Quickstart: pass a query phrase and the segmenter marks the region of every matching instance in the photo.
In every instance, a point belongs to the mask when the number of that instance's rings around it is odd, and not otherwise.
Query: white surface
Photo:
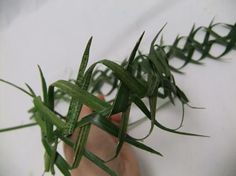
[[[198,25],[208,25],[214,16],[216,21],[234,23],[236,15],[235,9],[236,5],[236,0],[227,0],[223,1],[217,0],[178,0],[155,0],[143,1],[139,0],[101,1],[81,1],[75,0],[67,1],[59,0],[47,1],[39,7],[31,4],[39,2],[35,0],[30,2],[25,0],[21,5],[2,3],[5,10],[1,12],[0,24],[4,25],[0,29],[0,77],[21,85],[26,82],[39,92],[40,91],[39,78],[36,65],[41,65],[49,83],[54,80],[69,77],[78,67],[83,50],[89,37],[93,34],[94,38],[91,53],[91,63],[98,59],[107,58],[116,60],[128,56],[134,44],[142,31],[146,31],[145,38],[142,44],[142,48],[146,49],[157,31],[168,21],[168,24],[164,31],[164,36],[168,44],[178,34],[187,34],[194,22]],[[236,140],[235,129],[236,125],[235,110],[236,100],[236,70],[236,53],[234,52],[226,57],[227,62],[223,63],[207,60],[205,66],[189,66],[183,70],[188,74],[184,76],[176,76],[177,82],[189,97],[193,105],[206,107],[206,110],[198,110],[186,109],[186,119],[182,130],[209,135],[211,138],[198,138],[175,135],[156,129],[151,137],[146,142],[163,153],[165,157],[161,158],[136,150],[144,176],[150,176],[214,176],[234,176],[236,172],[236,156],[235,152]],[[39,131],[36,126],[28,129],[0,134],[0,176],[12,176],[41,175],[43,170],[42,150]],[[7,86],[0,84],[0,128],[28,122],[28,116],[26,111],[30,106],[30,98]],[[163,123],[176,124],[180,116],[180,109],[162,110],[158,116]],[[149,123],[144,123],[141,127],[131,133],[137,136],[148,127]],[[3,17],[10,14],[11,18]]]

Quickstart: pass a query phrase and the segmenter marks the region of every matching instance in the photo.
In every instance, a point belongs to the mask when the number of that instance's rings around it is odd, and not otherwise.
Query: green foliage
[[[162,40],[159,45],[156,41],[164,27],[160,30],[151,43],[149,53],[143,54],[138,49],[144,34],[142,34],[135,46],[128,59],[119,64],[109,60],[102,60],[95,63],[87,68],[87,66],[92,38],[90,38],[83,55],[77,78],[74,80],[59,80],[48,86],[40,66],[39,68],[42,86],[42,96],[37,96],[30,86],[26,84],[28,91],[2,79],[0,81],[15,87],[33,98],[33,107],[29,110],[35,122],[24,125],[3,129],[0,130],[2,132],[38,125],[40,127],[42,136],[42,143],[45,149],[45,171],[54,174],[54,165],[65,175],[69,176],[71,169],[78,167],[83,156],[87,158],[110,175],[113,176],[118,175],[107,166],[105,161],[100,158],[87,149],[86,145],[91,126],[92,124],[107,132],[118,139],[117,147],[113,159],[118,156],[125,141],[126,142],[136,147],[160,156],[163,155],[157,151],[139,141],[148,137],[151,133],[154,127],[173,133],[184,135],[197,136],[203,137],[204,135],[195,134],[179,131],[182,125],[184,117],[184,113],[180,124],[178,129],[171,129],[162,125],[158,122],[156,117],[157,109],[157,102],[161,99],[167,99],[174,104],[174,99],[180,100],[184,112],[184,106],[188,104],[189,101],[187,97],[176,84],[172,72],[182,73],[180,69],[191,63],[200,65],[202,60],[206,58],[219,59],[232,50],[236,48],[236,24],[232,25],[228,24],[216,23],[211,22],[208,27],[197,27],[193,26],[188,36],[177,36],[172,45],[165,45]],[[128,123],[130,114],[130,108],[133,103],[143,112],[150,121],[151,125],[149,133],[140,139],[136,139],[127,134]],[[75,157],[72,165],[69,165],[62,156],[58,153],[57,148],[59,140],[63,141],[73,149],[75,153]],[[116,94],[110,102],[103,101],[96,97],[93,93],[101,93],[103,88],[106,84],[110,85],[111,89],[106,95],[116,92]],[[55,105],[61,101],[69,101],[70,105],[66,117],[55,111]],[[109,119],[110,116],[121,112],[121,124],[119,127],[113,124]],[[217,56],[210,52],[214,44],[219,44],[225,47],[224,51]],[[83,118],[79,119],[83,104],[93,109],[92,113]],[[178,68],[168,63],[173,57],[184,61],[183,65]],[[222,36],[215,31],[215,27],[221,27],[229,29],[229,34]],[[69,137],[79,127],[79,133],[75,142],[71,141]],[[200,43],[196,38],[197,33],[204,33],[204,40]],[[98,63],[107,67],[104,69],[96,69]],[[197,59],[194,59],[194,52],[198,52],[201,56]],[[143,99],[149,99],[149,107],[144,103]],[[179,45],[183,41],[185,42],[183,46]]]

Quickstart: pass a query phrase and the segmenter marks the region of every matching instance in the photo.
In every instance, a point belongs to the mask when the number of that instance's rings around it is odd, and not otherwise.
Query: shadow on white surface
[[[25,13],[33,11],[37,9],[46,2],[49,0],[1,0],[0,3],[0,31],[3,27],[4,28],[11,24],[14,20],[16,18],[20,15]]]

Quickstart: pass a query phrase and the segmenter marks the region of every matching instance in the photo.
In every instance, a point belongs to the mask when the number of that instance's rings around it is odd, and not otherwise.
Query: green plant
[[[1,81],[17,88],[33,98],[33,107],[29,110],[32,118],[35,122],[10,128],[2,129],[0,131],[1,132],[38,125],[40,127],[42,136],[42,143],[45,149],[45,172],[55,173],[54,165],[66,176],[70,176],[70,170],[78,166],[83,155],[110,175],[114,176],[117,174],[106,166],[106,161],[104,161],[86,149],[87,138],[90,130],[91,124],[95,125],[110,134],[118,138],[118,142],[116,150],[112,159],[118,156],[124,142],[128,143],[143,150],[162,156],[158,151],[140,142],[149,136],[155,126],[161,129],[169,132],[183,135],[198,136],[204,137],[204,135],[190,133],[179,131],[184,120],[184,109],[185,105],[191,106],[187,97],[176,84],[172,71],[182,74],[181,69],[190,63],[200,65],[202,60],[206,58],[219,59],[232,50],[236,48],[236,24],[212,23],[207,27],[192,28],[188,36],[177,36],[172,45],[165,45],[162,39],[158,45],[156,41],[164,27],[160,30],[151,43],[149,53],[145,54],[138,50],[139,46],[144,34],[142,34],[131,53],[129,58],[123,61],[120,65],[110,60],[101,60],[93,64],[87,68],[90,48],[92,42],[92,38],[90,38],[83,55],[77,78],[70,80],[60,80],[52,83],[48,87],[41,68],[39,67],[42,85],[42,96],[38,96],[27,83],[28,91],[22,88],[5,80],[0,79]],[[182,120],[178,128],[172,129],[164,126],[156,120],[157,104],[157,100],[166,98],[174,104],[175,99],[181,102],[183,113]],[[145,115],[151,122],[150,132],[140,139],[137,139],[127,134],[130,108],[133,102]],[[72,165],[69,165],[62,156],[58,153],[57,147],[60,140],[72,147],[76,156]],[[111,90],[106,95],[115,94],[110,102],[105,102],[94,96],[94,93],[102,93],[102,88],[107,84],[112,86]],[[66,117],[55,111],[55,106],[62,101],[69,102],[69,108]],[[117,127],[108,118],[115,113],[122,113],[121,127]],[[78,119],[81,109],[84,104],[90,107],[94,112],[82,119]],[[219,44],[226,48],[220,55],[216,56],[210,51],[215,44]],[[174,58],[181,59],[184,63],[180,68],[176,68],[168,62]],[[214,30],[217,26],[229,29],[228,34],[224,36],[220,35]],[[74,132],[76,128],[81,128],[75,143],[70,140],[69,136]],[[198,32],[204,33],[204,38],[201,43],[195,38]],[[106,66],[106,69],[100,69],[95,67],[99,64]],[[194,60],[194,52],[198,52],[200,57]],[[144,104],[144,99],[148,100],[149,105]],[[179,44],[184,40],[184,45]]]

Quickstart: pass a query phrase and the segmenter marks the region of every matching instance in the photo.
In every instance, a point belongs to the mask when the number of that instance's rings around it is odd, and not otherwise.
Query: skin
[[[95,126],[92,126],[89,135],[87,145],[87,149],[92,152],[105,161],[110,159],[114,156],[115,150],[116,144],[117,146],[117,141],[114,137]],[[125,143],[122,148],[120,153],[118,157],[111,161],[106,164],[115,171],[120,176],[140,176],[138,163],[135,157],[135,155],[130,145]],[[78,168],[71,171],[72,176],[105,176],[109,175],[86,158],[83,157]],[[65,156],[68,162],[72,164],[74,156],[73,151],[70,147],[64,144],[64,150]],[[83,106],[81,113],[81,118],[91,113],[91,109],[85,106]],[[112,121],[117,125],[119,125],[121,115],[117,114],[111,117]],[[72,140],[75,141],[79,130],[75,130],[71,137]],[[104,99],[104,96],[100,96],[101,99]]]

